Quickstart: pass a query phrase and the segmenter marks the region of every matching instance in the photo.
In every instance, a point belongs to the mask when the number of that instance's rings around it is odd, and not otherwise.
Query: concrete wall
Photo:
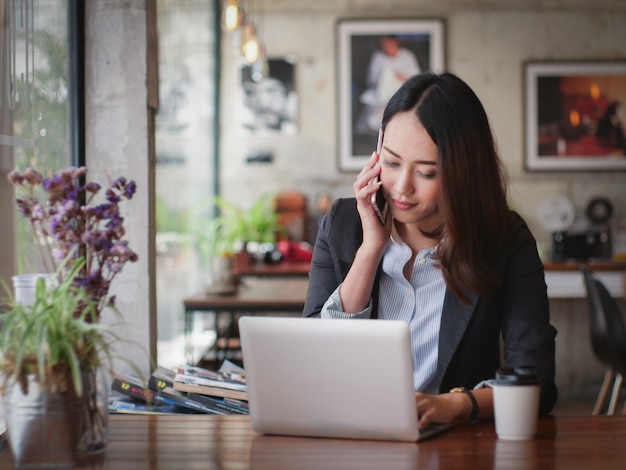
[[[90,180],[106,183],[108,179],[123,176],[136,182],[138,188],[134,198],[122,207],[129,243],[139,256],[138,263],[128,263],[112,284],[112,291],[117,295],[116,304],[124,319],[124,325],[112,314],[104,318],[126,341],[119,344],[118,357],[131,359],[144,373],[149,372],[149,351],[154,349],[154,316],[153,295],[150,291],[150,280],[153,275],[153,228],[151,224],[152,175],[153,167],[149,160],[148,142],[147,93],[146,0],[107,0],[86,3],[85,77],[86,81],[86,157]],[[122,371],[128,368],[121,360],[116,360],[116,369]]]

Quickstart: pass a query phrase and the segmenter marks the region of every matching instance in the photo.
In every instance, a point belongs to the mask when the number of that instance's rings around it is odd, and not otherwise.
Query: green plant
[[[98,323],[98,303],[82,288],[74,285],[74,280],[85,263],[85,258],[78,258],[73,264],[71,269],[58,285],[53,279],[48,285],[43,277],[37,280],[34,302],[30,307],[17,302],[3,281],[8,297],[3,303],[7,313],[0,315],[0,366],[5,382],[12,378],[26,391],[28,374],[35,374],[41,386],[54,392],[65,392],[72,386],[79,397],[83,392],[83,373],[101,366],[105,358],[110,363],[112,359],[110,345],[120,339],[106,327]]]
[[[214,196],[197,207],[193,218],[195,225],[192,231],[201,254],[204,259],[209,260],[216,256],[227,256],[244,249],[248,242],[275,243],[277,235],[281,230],[274,207],[274,195],[267,193],[257,198],[249,209],[245,210],[223,198],[219,196]]]
[[[183,210],[175,210],[169,207],[164,199],[157,196],[155,202],[155,213],[156,229],[157,233],[185,233],[189,224],[187,212]]]
[[[230,256],[237,251],[237,244],[231,239],[221,218],[217,217],[205,220],[198,224],[198,228],[193,233],[201,258],[207,262],[218,256]]]
[[[266,193],[258,198],[248,210],[244,212],[244,218],[248,227],[246,241],[254,241],[262,243],[275,243],[278,232],[281,230],[274,204],[275,198],[274,194]]]

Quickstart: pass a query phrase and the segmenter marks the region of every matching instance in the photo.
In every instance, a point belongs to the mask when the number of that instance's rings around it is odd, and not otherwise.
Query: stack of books
[[[243,370],[229,361],[225,361],[217,371],[212,371],[195,366],[184,365],[180,367],[174,377],[173,386],[174,390],[208,396],[235,399],[248,401],[247,387]]]
[[[173,370],[160,366],[155,369],[146,383],[133,376],[113,376],[111,388],[114,392],[109,399],[109,413],[184,413],[231,414],[249,414],[247,399],[247,389],[244,370],[226,359],[217,371],[208,370],[196,366],[182,365]]]

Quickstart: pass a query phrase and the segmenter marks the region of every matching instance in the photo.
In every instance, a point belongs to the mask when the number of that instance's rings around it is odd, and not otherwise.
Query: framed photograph
[[[549,62],[529,61],[524,64],[525,159],[525,166],[528,171],[603,171],[626,170],[626,143],[624,127],[624,111],[626,107],[626,61],[575,61]]]
[[[419,72],[431,71],[442,72],[445,67],[444,44],[444,20],[438,19],[346,20],[337,22],[338,116],[338,165],[340,171],[359,171],[375,149],[383,110],[388,100],[407,78]]]
[[[241,101],[240,126],[244,133],[253,134],[292,135],[298,132],[298,95],[295,83],[295,62],[286,56],[278,58],[268,58],[266,64],[257,64],[250,66],[244,65],[241,69]],[[266,70],[257,70],[256,65],[261,65]]]

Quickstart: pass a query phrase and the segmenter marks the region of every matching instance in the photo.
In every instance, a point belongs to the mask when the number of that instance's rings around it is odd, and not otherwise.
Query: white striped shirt
[[[392,237],[387,246],[383,259],[379,290],[379,318],[401,320],[409,323],[414,370],[414,390],[437,395],[439,384],[435,382],[438,357],[438,343],[440,324],[446,287],[440,270],[434,266],[432,255],[436,248],[427,248],[420,251],[416,257],[410,282],[406,280],[402,272],[404,266],[411,256],[411,249],[397,237],[397,241]],[[344,313],[339,293],[340,285],[330,296],[321,311],[321,318],[370,318],[372,309],[372,299],[366,309],[356,314]]]

